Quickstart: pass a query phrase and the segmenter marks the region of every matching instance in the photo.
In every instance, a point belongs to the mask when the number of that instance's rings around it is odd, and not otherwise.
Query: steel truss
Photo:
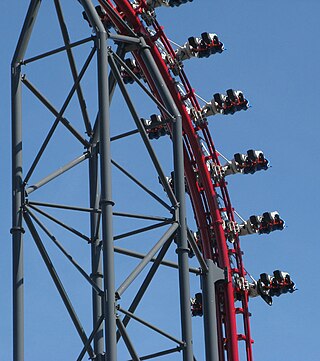
[[[227,243],[223,219],[234,221],[234,215],[224,179],[214,183],[206,162],[221,165],[206,123],[194,126],[185,105],[186,100],[199,112],[200,106],[182,68],[178,76],[185,90],[184,96],[177,89],[175,81],[161,55],[156,42],[160,41],[166,52],[174,57],[174,52],[162,29],[154,17],[150,24],[154,30],[153,36],[147,31],[141,20],[142,8],[134,8],[127,0],[99,1],[112,25],[112,31],[106,29],[91,0],[79,0],[93,29],[93,35],[71,43],[60,0],[53,1],[64,44],[54,49],[25,58],[32,32],[41,4],[41,0],[31,0],[29,8],[12,63],[12,116],[13,192],[13,303],[14,361],[24,361],[24,233],[31,235],[82,342],[75,360],[81,361],[86,355],[91,359],[117,361],[117,345],[121,338],[132,360],[146,360],[179,353],[184,361],[195,360],[190,309],[190,277],[201,276],[203,301],[205,358],[209,361],[239,361],[239,342],[244,343],[246,361],[252,360],[247,290],[238,291],[239,300],[235,301],[234,275],[245,278],[246,274],[243,265],[239,239],[236,235],[233,244]],[[177,270],[179,295],[181,334],[177,336],[149,321],[137,310],[156,275],[162,267]],[[132,77],[145,96],[166,118],[172,144],[171,151],[173,161],[174,189],[168,180],[136,106],[120,73],[121,66]],[[73,84],[61,107],[57,109],[23,72],[26,66],[62,53],[66,54],[73,80]],[[22,159],[22,89],[23,85],[55,118],[30,166],[26,167]],[[89,332],[85,330],[44,242],[45,237],[53,242],[89,285],[92,293],[92,326]],[[165,193],[165,197],[159,196],[153,189],[111,157],[111,143],[139,135]],[[83,206],[58,203],[33,197],[39,190],[84,163],[88,163],[89,185],[89,205]],[[116,211],[111,185],[115,169],[167,211],[167,216],[148,215]],[[57,131],[58,126],[63,126],[80,145],[79,155],[33,184],[33,176]],[[173,347],[157,350],[155,341],[153,353],[141,354],[130,333],[129,322],[140,324],[174,343]],[[81,265],[50,228],[49,222],[89,244],[91,257],[90,271]],[[112,136],[110,130],[112,123],[110,107],[117,85],[134,123],[134,129]],[[90,120],[82,85],[85,75],[95,58],[98,102],[95,121]],[[114,242],[156,230],[159,235],[145,253],[116,246]],[[115,253],[139,260],[122,281],[116,280]],[[89,234],[69,224],[56,214],[60,210],[88,216]],[[113,231],[114,221],[117,217],[148,221],[147,225],[117,234]],[[187,224],[186,203],[186,186],[190,197],[200,241],[196,241]],[[82,131],[65,116],[71,101],[77,99],[82,120]],[[74,52],[79,47],[89,43],[93,45],[79,71]],[[129,52],[133,55],[142,70],[145,83],[123,61]],[[128,288],[143,275],[142,281],[131,302],[124,302]],[[176,260],[166,258],[174,244],[176,251]],[[196,264],[189,265],[190,248],[195,255]],[[237,315],[241,316],[242,332],[238,331]],[[201,139],[209,153],[203,153]],[[124,360],[126,356],[118,355],[118,359]]]

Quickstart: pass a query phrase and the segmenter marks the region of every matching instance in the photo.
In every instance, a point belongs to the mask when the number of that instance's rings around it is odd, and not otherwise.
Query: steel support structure
[[[75,353],[77,361],[82,361],[86,354],[95,361],[114,361],[131,358],[135,361],[153,359],[163,356],[174,357],[180,353],[182,361],[194,361],[197,357],[193,341],[199,332],[194,332],[190,306],[190,282],[199,287],[201,282],[204,337],[203,356],[208,361],[240,361],[239,342],[245,342],[243,361],[252,361],[251,338],[248,305],[249,292],[247,288],[241,289],[237,281],[246,277],[238,234],[229,242],[226,224],[235,223],[234,211],[229,197],[225,180],[214,176],[209,167],[221,167],[218,153],[211,138],[206,119],[201,119],[202,109],[175,52],[156,19],[152,6],[161,2],[117,0],[97,0],[101,7],[96,9],[91,0],[68,1],[52,0],[62,36],[62,46],[24,59],[41,1],[31,0],[29,8],[12,63],[12,179],[13,201],[12,233],[13,255],[13,361],[24,361],[24,298],[23,243],[24,223],[35,244],[80,338],[81,346]],[[141,306],[157,275],[164,269],[177,273],[177,295],[176,304],[180,334],[176,335],[167,325],[159,326],[149,321]],[[22,158],[22,85],[55,118],[25,176],[22,171],[25,167]],[[57,107],[21,70],[23,65],[33,64],[64,53],[72,84],[61,107]],[[82,326],[81,320],[44,242],[46,236],[78,272],[90,290],[92,324],[90,330]],[[84,164],[89,165],[86,178],[87,206],[66,204],[33,198],[40,188],[44,191],[46,186]],[[135,138],[142,145],[156,179],[157,192],[143,181],[144,174],[136,175],[127,163],[124,167],[114,159],[113,144]],[[143,214],[137,211],[116,209],[113,176],[117,172],[164,211],[168,215]],[[64,159],[57,169],[38,180],[34,180],[37,169],[60,125],[80,147],[75,159]],[[151,131],[141,117],[150,115],[150,109],[160,112],[167,138],[173,176],[169,179],[152,143]],[[49,226],[47,221],[67,234],[88,243],[90,270],[81,265]],[[65,3],[72,9],[72,18],[76,17],[73,5],[81,6],[84,18],[93,32],[91,36],[73,40],[69,31],[63,7]],[[130,327],[137,324],[176,344],[158,350],[156,341],[153,349],[144,352]],[[112,127],[122,116],[112,114],[113,98],[117,86],[119,91],[117,95],[125,104],[131,127],[112,135]],[[94,71],[97,87],[94,92],[97,106],[92,112],[87,109],[85,79],[94,58],[96,62]],[[88,234],[64,220],[59,211],[72,212],[75,220],[79,214],[88,216]],[[116,218],[136,220],[137,224],[129,229],[122,228],[116,235],[114,225]],[[143,97],[142,105],[136,103],[124,79],[125,73]],[[117,278],[117,257],[125,257],[134,263]],[[68,118],[66,114],[74,98],[79,107],[76,122]],[[80,67],[74,52],[80,46],[87,46],[84,64]],[[129,249],[114,245],[130,237],[140,240]],[[186,193],[189,197],[194,219],[187,221]],[[141,243],[139,236],[143,240],[148,239],[144,250],[133,248]],[[126,60],[133,57],[137,68],[131,69]],[[118,354],[121,346],[125,348],[126,356]],[[196,229],[195,235],[190,231],[188,222]],[[188,259],[195,256],[191,267]]]
[[[117,361],[116,332],[116,316],[115,293],[114,256],[113,233],[112,225],[113,211],[112,191],[111,184],[112,179],[111,172],[110,128],[109,101],[109,87],[107,75],[108,71],[107,34],[91,2],[83,2],[83,6],[96,30],[96,40],[98,65],[97,69],[98,81],[98,98],[100,131],[99,144],[100,159],[101,179],[101,194],[100,205],[101,209],[103,258],[104,301],[103,304],[104,308],[105,326],[105,341],[106,359],[113,361]]]
[[[12,227],[11,231],[12,235],[13,253],[12,252],[13,262],[13,359],[15,361],[24,361],[24,270],[23,235],[24,231],[22,223],[22,210],[24,199],[23,169],[22,152],[22,101],[21,62],[25,55],[33,28],[35,19],[39,10],[40,0],[31,1],[11,65],[12,109],[12,192],[13,196],[12,207]]]
[[[111,181],[111,170],[109,98],[115,89],[115,77],[119,78],[118,65],[114,64],[114,72],[107,79],[108,63],[107,33],[91,1],[83,0],[82,5],[95,31],[94,39],[97,56],[97,71],[99,107],[95,124],[92,128],[86,110],[84,97],[80,84],[82,75],[78,73],[60,1],[53,0],[63,36],[65,47],[25,60],[24,56],[41,1],[31,1],[26,19],[12,63],[12,102],[13,206],[13,267],[14,285],[13,289],[14,309],[13,313],[14,323],[14,360],[24,360],[23,271],[23,230],[22,211],[25,212],[25,221],[31,234],[35,241],[84,343],[84,347],[78,359],[82,359],[86,350],[98,361],[106,359],[112,361],[117,360],[116,327],[118,327],[132,356],[138,359],[124,326],[129,322],[125,317],[123,324],[116,314],[113,232],[112,228],[113,208]],[[89,179],[91,268],[90,282],[95,286],[92,290],[92,312],[94,332],[87,338],[55,269],[36,228],[35,223],[54,241],[68,258],[72,259],[46,227],[31,211],[32,208],[55,222],[79,235],[76,231],[37,208],[30,202],[30,210],[25,197],[58,177],[86,159],[89,159]],[[118,298],[136,277],[150,262],[161,247],[164,251],[160,253],[141,290],[129,311],[133,311],[140,301],[137,301],[146,290],[174,237],[177,244],[178,262],[181,296],[182,341],[178,342],[184,354],[184,360],[193,360],[191,329],[189,278],[188,251],[185,203],[183,157],[182,128],[181,118],[153,60],[143,39],[113,35],[117,41],[137,43],[146,61],[148,68],[162,92],[163,106],[154,97],[154,100],[174,116],[173,148],[175,179],[175,196],[170,188],[145,132],[143,137],[152,159],[172,203],[169,208],[173,213],[173,224],[150,253],[142,260],[138,269],[134,270],[125,283],[117,291]],[[66,51],[75,84],[60,112],[24,77],[21,77],[21,65],[36,61],[62,51]],[[22,173],[22,147],[21,90],[22,82],[57,118],[55,124],[44,143],[24,180]],[[59,122],[65,124],[74,135],[88,148],[89,152],[28,188],[24,189],[43,154]],[[85,141],[62,116],[74,92],[77,94],[86,128],[86,132],[92,140]],[[120,61],[124,54],[123,47],[119,46]],[[131,111],[135,113],[134,105],[128,100]],[[82,274],[85,272],[72,260]],[[93,340],[93,350],[89,346]],[[120,86],[126,92],[122,82]],[[104,327],[100,321],[104,318]],[[49,207],[57,206],[49,203]],[[137,115],[135,121],[140,121]],[[79,40],[78,44],[85,43]]]

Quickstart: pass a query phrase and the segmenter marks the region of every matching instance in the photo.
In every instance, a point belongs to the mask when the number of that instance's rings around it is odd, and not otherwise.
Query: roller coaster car
[[[294,292],[295,288],[295,286],[289,274],[285,272],[283,272],[279,270],[276,270],[272,273],[274,274],[274,278],[277,282],[279,284],[285,286],[285,291],[290,293]]]
[[[201,34],[201,38],[191,37],[188,38],[188,43],[194,53],[194,56],[196,56],[200,58],[208,57],[216,53],[220,53],[224,50],[223,44],[224,43],[220,42],[216,34],[211,34],[207,32],[205,32]]]
[[[205,32],[201,34],[200,48],[208,49],[209,51],[209,55],[217,53],[217,52],[221,54],[224,49],[223,43],[219,41],[219,39],[217,35],[215,34],[211,34],[207,32]]]
[[[274,276],[272,280],[270,291],[270,295],[273,296],[279,297],[281,294],[292,293],[296,290],[295,285],[292,281],[290,276],[288,273],[280,271],[281,270],[276,270],[273,272]]]
[[[248,102],[244,97],[243,93],[241,91],[237,91],[232,89],[228,89],[226,92],[227,94],[227,98],[229,98],[232,104],[235,108],[235,111],[246,110],[248,109]]]
[[[267,170],[269,166],[269,162],[264,158],[263,152],[260,151],[256,151],[251,149],[247,151],[247,155],[242,154],[238,153],[234,154],[234,161],[235,161],[239,171],[241,172],[241,171],[245,174],[253,174],[257,171],[263,170],[261,169]]]
[[[267,170],[269,166],[269,163],[267,159],[266,160],[262,151],[257,151],[252,149],[247,151],[248,159],[253,160],[251,161],[255,162],[256,170],[258,171],[264,169],[262,170]]]
[[[165,126],[161,115],[153,114],[152,114],[149,119],[142,119],[142,121],[146,129],[148,136],[150,140],[155,139],[159,139],[159,138],[168,134],[167,128]]]
[[[228,89],[227,92],[227,96],[217,93],[213,95],[214,100],[216,104],[216,106],[219,112],[226,115],[229,114],[233,114],[238,111],[243,110],[247,110],[249,106],[249,102],[245,99],[242,92],[238,90]]]
[[[278,297],[283,294],[289,293],[293,293],[296,289],[295,284],[291,280],[290,276],[288,273],[277,270],[273,272],[273,277],[265,273],[261,274],[259,279],[257,283],[257,289],[258,293],[264,300],[264,301],[270,305],[272,305],[272,297]]]
[[[236,106],[236,107],[238,111],[241,110],[247,110],[248,108],[248,102],[244,97],[244,96],[242,92],[238,92],[238,102]]]
[[[259,171],[263,169],[266,170],[269,168],[269,162],[265,159],[262,151],[256,151],[251,149],[247,151],[247,154],[243,154],[239,153],[234,154],[232,161],[227,163],[223,168],[225,172],[225,176],[232,174],[238,173],[247,174],[253,174],[257,171]],[[217,112],[222,112],[217,104],[218,101],[222,101],[221,94],[215,94],[215,107]]]
[[[261,227],[259,233],[270,233],[271,231],[278,230],[283,230],[285,225],[284,221],[281,219],[278,212],[266,212],[262,214]]]
[[[202,293],[196,293],[194,298],[191,299],[191,312],[193,317],[197,316],[201,316],[203,315],[202,300]]]
[[[202,58],[206,58],[213,54],[220,53],[224,50],[223,42],[220,42],[216,34],[212,34],[207,32],[202,33],[200,38],[195,37],[193,36],[188,38],[188,40],[183,46],[176,50],[176,58],[179,62],[195,57]]]
[[[136,75],[138,79],[141,79],[141,73],[139,68],[136,63],[134,59],[130,58],[128,58],[124,60],[124,61],[127,67]],[[133,84],[134,82],[134,78],[129,73],[125,67],[122,67],[120,72],[121,74],[121,76],[125,84]]]
[[[285,223],[279,216],[278,212],[274,211],[275,212],[266,212],[262,214],[264,215],[259,216],[253,215],[245,222],[240,225],[240,235],[246,235],[256,233],[263,234],[267,234],[272,231],[279,230],[284,230]]]

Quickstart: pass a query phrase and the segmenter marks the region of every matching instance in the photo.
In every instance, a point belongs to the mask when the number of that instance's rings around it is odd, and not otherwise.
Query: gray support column
[[[111,182],[112,181],[111,168],[110,140],[109,117],[109,99],[108,66],[107,35],[99,17],[91,1],[89,0],[80,0],[88,16],[96,34],[98,85],[98,93],[100,129],[99,151],[100,155],[101,179],[101,199],[100,203],[102,215],[102,228],[103,260],[104,293],[105,292],[104,300],[105,330],[105,347],[106,349],[105,360],[112,361],[117,361],[116,328],[115,288],[113,231],[112,226],[113,208]]]
[[[215,283],[219,280],[224,280],[224,271],[215,265],[212,260],[207,259],[206,262],[208,267],[208,271],[202,275],[202,285],[203,309],[204,325],[205,343],[206,361],[219,361],[219,355],[217,327],[217,315],[216,304]]]
[[[180,206],[179,207],[179,217],[180,227],[177,233],[177,247],[179,270],[180,296],[181,309],[182,329],[184,333],[183,339],[186,343],[186,350],[184,351],[184,361],[193,360],[192,339],[192,330],[190,304],[190,286],[189,281],[190,277],[189,272],[189,248],[187,238],[187,225],[186,218],[185,189],[184,164],[182,128],[182,119],[180,115],[178,115],[173,125],[173,142],[174,164],[174,176],[175,194]]]
[[[12,202],[12,227],[11,231],[12,235],[13,289],[13,361],[24,361],[24,281],[23,258],[23,235],[24,231],[22,227],[22,210],[24,193],[23,189],[22,172],[22,122],[21,99],[21,70],[20,63],[24,56],[32,31],[41,1],[39,0],[34,0],[30,3],[28,11],[12,62],[11,66],[12,116],[12,191],[13,195]]]
[[[103,261],[104,288],[105,296],[104,312],[105,316],[105,333],[106,361],[117,361],[116,334],[116,320],[115,297],[114,250],[112,221],[113,217],[113,208],[111,183],[112,179],[111,168],[111,163],[109,117],[109,98],[107,70],[108,65],[106,42],[106,33],[98,33],[98,66],[99,100],[100,128],[100,140],[99,144],[100,156],[101,178],[101,197],[102,227]]]
[[[21,115],[21,93],[20,68],[13,68],[12,81],[12,100],[13,104],[12,113],[12,189],[13,193],[12,208],[12,228],[11,230],[13,246],[12,250],[13,262],[13,361],[24,361],[24,283],[23,254],[23,235],[24,231],[22,227],[22,213],[23,195],[22,172],[22,138]]]
[[[175,120],[173,124],[173,134],[174,172],[175,176],[174,180],[175,188],[175,193],[178,204],[177,210],[180,227],[178,228],[176,241],[177,247],[179,270],[180,301],[181,315],[182,338],[185,343],[185,347],[183,350],[183,361],[193,361],[192,328],[190,306],[189,262],[188,255],[187,227],[186,222],[185,188],[184,167],[182,128],[182,119],[180,114],[168,88],[153,58],[149,48],[146,44],[144,39],[141,37],[141,44],[140,53],[147,68],[168,111],[174,116]]]
[[[100,216],[98,212],[91,212],[90,218],[91,228],[91,267],[92,271],[91,276],[92,281],[101,289],[103,288],[102,283],[102,246],[100,236]],[[103,326],[100,320],[103,314],[101,297],[93,288],[92,293],[93,321],[93,328],[95,329],[100,321],[100,325],[98,328],[94,338],[94,350],[96,357],[96,361],[102,361],[103,359],[104,347]],[[95,210],[99,210],[100,194],[98,184],[99,184],[98,175],[98,162],[97,147],[93,147],[91,157],[89,161],[89,173],[90,195],[90,207]]]

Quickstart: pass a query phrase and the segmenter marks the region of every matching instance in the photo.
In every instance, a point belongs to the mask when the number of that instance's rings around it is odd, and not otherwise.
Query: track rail
[[[134,7],[128,0],[116,0],[112,1],[99,0],[119,34],[131,36],[135,34],[143,37],[150,50],[152,55],[181,115],[183,124],[185,176],[193,208],[204,258],[213,260],[218,266],[226,271],[226,280],[216,286],[217,296],[216,300],[217,308],[219,349],[219,360],[240,361],[238,342],[245,342],[246,361],[252,361],[252,342],[250,328],[248,305],[248,291],[239,289],[234,281],[236,277],[245,279],[246,273],[243,263],[239,237],[235,236],[234,243],[228,242],[224,226],[224,221],[235,221],[234,213],[227,188],[227,184],[223,178],[218,183],[213,179],[208,168],[208,163],[220,166],[219,158],[206,123],[195,124],[188,111],[186,104],[198,112],[201,108],[184,70],[180,69],[176,78],[171,75],[170,68],[163,58],[160,52],[164,50],[174,61],[175,53],[162,28],[155,18],[152,19],[147,31],[141,18],[146,5],[145,1],[141,1],[139,5]],[[138,63],[153,94],[161,103],[161,98],[139,52],[134,50],[133,55]],[[241,325],[237,324],[236,314],[242,314],[243,334],[238,333]],[[176,86],[177,78],[182,85],[183,93]]]

